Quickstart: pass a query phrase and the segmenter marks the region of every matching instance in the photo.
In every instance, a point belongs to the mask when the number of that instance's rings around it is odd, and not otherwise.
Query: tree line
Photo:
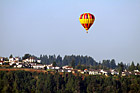
[[[59,54],[58,56],[54,55],[48,55],[50,56],[44,55],[40,55],[39,59],[41,59],[42,64],[50,64],[55,62],[57,66],[60,66],[61,67],[65,65],[69,65],[73,67],[74,68],[78,69],[82,69],[82,70],[86,68],[97,69],[116,69],[120,71],[122,71],[126,69],[127,70],[132,71],[136,70],[136,69],[140,71],[140,66],[138,62],[136,65],[135,65],[133,61],[132,61],[130,65],[126,64],[125,64],[122,62],[121,62],[117,64],[116,63],[115,59],[110,59],[112,60],[106,59],[108,60],[102,60],[102,62],[98,62],[93,59],[92,57],[88,56],[76,55],[78,56],[74,55],[65,55],[63,59]]]
[[[53,74],[49,73],[39,73],[35,72],[19,71],[0,71],[0,93],[95,93],[93,92],[100,93],[140,93],[140,76],[133,76],[133,75],[128,77],[112,76],[107,77],[102,75],[98,76],[80,75],[81,74],[74,75],[71,73],[65,73],[61,74],[57,73]]]
[[[56,62],[58,66],[71,65],[72,60],[73,61],[76,63],[74,63],[76,67],[79,63],[81,64],[88,65],[86,66],[93,65],[91,66],[96,65],[98,64],[92,57],[86,56],[82,56],[78,55],[78,56],[73,55],[69,56],[66,55],[66,57],[65,55],[63,59],[59,54],[58,56],[52,55],[46,56],[48,55],[40,55],[41,62],[44,64],[51,64],[52,62]]]

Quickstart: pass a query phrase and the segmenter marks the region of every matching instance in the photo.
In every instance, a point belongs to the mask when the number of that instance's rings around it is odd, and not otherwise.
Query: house
[[[15,61],[9,63],[10,67],[11,66],[17,63],[13,62]]]
[[[17,62],[14,64],[19,65],[20,62]]]
[[[119,71],[118,73],[115,69],[110,69],[111,75],[119,75]]]
[[[124,72],[122,72],[122,76],[126,76],[126,73]]]
[[[62,69],[74,69],[70,66],[66,66],[68,65],[64,66],[63,65]]]
[[[72,72],[72,70],[70,69],[65,69],[65,72]]]
[[[74,73],[78,73],[78,69],[72,69],[71,72]]]
[[[20,62],[17,66],[17,68],[22,68],[23,66],[22,62],[21,64]]]
[[[24,59],[24,60],[21,61],[23,62],[29,62],[28,59]]]
[[[134,70],[134,72],[139,72],[139,70]]]
[[[102,75],[109,76],[107,75],[111,72],[106,70],[101,69],[100,71]]]
[[[33,68],[36,69],[44,69],[45,65],[39,64],[35,64],[37,65],[33,65]]]
[[[24,64],[22,63],[18,63],[20,62],[16,63],[16,65],[14,65],[14,68],[20,68],[24,67]]]
[[[89,74],[90,75],[95,75],[94,71],[91,71],[90,69]]]
[[[59,69],[58,72],[71,72],[71,69]]]
[[[82,70],[78,69],[77,70],[80,74]]]
[[[37,60],[37,63],[41,63],[41,60]]]
[[[49,64],[51,65],[47,65],[47,69],[56,69],[57,70],[61,68],[57,66],[53,67],[53,64]]]
[[[84,71],[79,72],[82,74],[84,74]]]
[[[47,65],[47,69],[54,69],[53,64],[49,64],[51,65]]]
[[[90,70],[89,73],[89,75],[101,75],[100,71],[98,70]]]
[[[0,61],[0,65],[3,65],[3,62],[5,61]]]
[[[31,57],[26,60],[29,62],[37,62],[37,59],[35,57]]]
[[[61,68],[57,66],[53,68],[57,70]]]
[[[88,73],[88,69],[84,69],[84,73]]]
[[[30,57],[21,61],[26,62],[33,63],[34,62],[41,63],[41,60],[40,60],[35,57]]]
[[[9,62],[14,62],[15,60],[15,58],[9,58]]]
[[[50,65],[49,66],[48,64],[47,69],[54,69],[54,67]]]
[[[28,65],[30,65],[32,67],[38,63],[28,63]]]
[[[122,76],[127,76],[131,74],[131,72],[125,71],[126,72],[122,72]]]
[[[0,57],[0,61],[3,62],[4,61],[4,57]]]
[[[21,62],[15,62],[16,65],[22,65],[20,64],[25,65],[25,63]]]
[[[18,63],[20,59],[19,57],[14,57],[16,58],[11,57],[13,58],[9,58],[9,65],[11,65],[18,64]]]
[[[19,57],[15,57],[15,62],[19,62],[20,58]]]
[[[135,75],[140,75],[140,72],[135,72]]]
[[[59,69],[58,72],[65,72],[65,69]]]

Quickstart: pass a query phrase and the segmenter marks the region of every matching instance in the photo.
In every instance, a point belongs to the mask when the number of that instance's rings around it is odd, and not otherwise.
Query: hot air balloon
[[[94,22],[95,18],[93,14],[89,13],[84,13],[80,15],[79,20],[81,24],[85,29],[87,32],[87,34],[90,27],[91,27]]]

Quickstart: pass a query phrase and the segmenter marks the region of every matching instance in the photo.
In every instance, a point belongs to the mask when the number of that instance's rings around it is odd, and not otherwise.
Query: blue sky
[[[140,0],[0,0],[0,44],[0,56],[10,57],[9,56],[11,53],[15,56],[22,56],[26,53],[29,53],[38,56],[41,54],[53,55],[54,54],[63,56],[66,55],[87,55],[93,57],[97,61],[101,61],[104,59],[114,59],[118,62],[130,63],[133,61],[136,63],[140,63],[140,4]],[[87,35],[85,29],[81,25],[79,21],[79,16],[85,12],[89,12],[95,15],[95,21],[93,25],[89,30],[89,32]]]

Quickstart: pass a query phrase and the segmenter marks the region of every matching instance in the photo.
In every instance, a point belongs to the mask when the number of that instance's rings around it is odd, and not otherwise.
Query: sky
[[[49,55],[60,55],[63,57],[66,55],[80,55],[89,56],[93,57],[96,61],[101,61],[105,59],[115,59],[117,63],[120,62],[126,63],[130,63],[133,61],[136,63],[140,63],[140,0],[0,0],[0,56],[5,57],[9,57],[11,53],[14,56],[18,56],[22,57],[24,54],[28,53],[33,55],[40,56],[40,54]],[[89,30],[88,35],[85,30],[81,25],[79,21],[80,14],[85,13],[92,13],[95,17],[95,21]]]

